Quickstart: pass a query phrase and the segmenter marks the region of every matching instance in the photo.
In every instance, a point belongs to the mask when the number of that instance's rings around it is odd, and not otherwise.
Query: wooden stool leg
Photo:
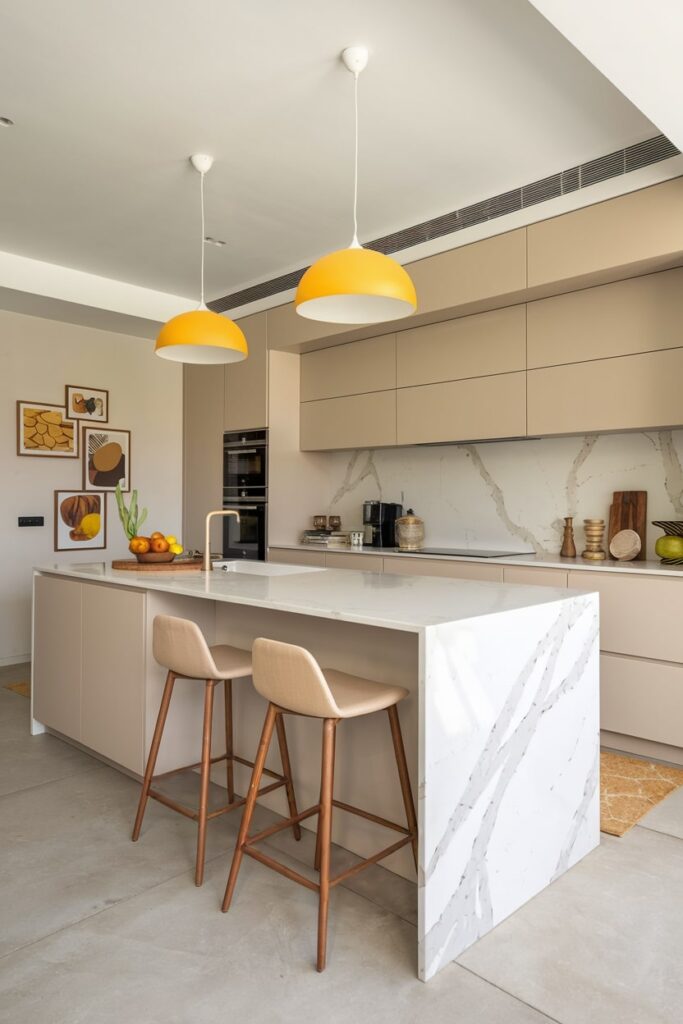
[[[148,799],[148,795],[152,780],[169,707],[175,680],[175,674],[170,670],[167,676],[145,771],[144,779],[132,835],[132,841],[138,840]]]
[[[317,947],[317,972],[323,972],[326,962],[327,934],[329,902],[330,856],[333,786],[334,762],[334,741],[337,719],[325,719],[323,729],[322,769],[321,778],[321,800],[319,816],[320,856],[318,934]]]
[[[203,881],[205,857],[207,817],[208,809],[208,797],[211,763],[211,742],[213,711],[213,702],[215,681],[207,679],[205,687],[203,730],[200,784],[200,799],[198,813],[198,836],[196,860],[195,881],[196,886],[201,886]]]
[[[224,683],[225,723],[226,746],[227,762],[227,781],[228,803],[232,804],[235,798],[234,787],[233,742],[233,713],[232,690],[232,680],[226,679]]]
[[[320,871],[321,841],[321,827],[320,829],[321,820],[319,816],[318,821],[318,826],[316,838],[316,846],[314,864],[315,871]],[[336,758],[336,727],[332,734],[332,792],[334,787],[334,769]],[[322,778],[321,780],[320,802],[322,802]]]
[[[400,782],[408,827],[412,836],[412,848],[416,870],[418,862],[417,839],[417,821],[409,775],[398,713],[396,704],[387,709]]]
[[[269,703],[257,754],[253,769],[243,814],[222,906],[222,911],[226,912],[229,908],[243,857],[243,847],[248,834],[256,802],[257,795],[275,725],[277,714],[274,705]]]
[[[279,747],[280,751],[283,774],[286,780],[286,792],[290,817],[296,817],[298,812],[292,778],[291,766],[287,742],[284,718],[282,712],[278,711],[276,715],[276,727]],[[295,840],[299,841],[301,838],[301,829],[299,823],[295,822],[292,827]]]

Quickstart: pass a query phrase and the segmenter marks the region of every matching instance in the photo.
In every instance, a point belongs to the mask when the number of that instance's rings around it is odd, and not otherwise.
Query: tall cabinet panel
[[[143,739],[145,667],[145,596],[143,592],[84,583],[83,591],[82,624],[83,677],[80,740],[87,746],[136,773],[143,772]]]
[[[33,674],[33,718],[75,740],[81,740],[81,687],[82,681],[81,648],[82,631],[81,616],[81,599],[82,585],[77,581],[37,575],[34,579],[34,618],[35,624]]]
[[[229,431],[264,428],[267,424],[267,313],[262,312],[240,319],[239,324],[245,335],[249,349],[248,359],[239,362],[225,365],[225,387],[224,430]]]
[[[204,522],[207,511],[222,507],[222,466],[223,454],[222,441],[224,418],[225,372],[223,365],[185,365],[184,370],[184,448],[183,541],[186,547],[204,550]],[[212,550],[222,550],[220,522],[217,522],[212,535]]]

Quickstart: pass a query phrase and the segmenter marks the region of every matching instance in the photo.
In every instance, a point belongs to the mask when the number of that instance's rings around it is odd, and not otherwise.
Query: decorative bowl
[[[677,521],[652,521],[652,525],[656,526],[663,530],[666,536],[676,536],[683,537],[683,520]],[[661,558],[660,561],[663,564],[667,564],[674,565],[683,564],[683,558]]]
[[[176,556],[171,552],[150,552],[144,553],[137,553],[136,556],[137,560],[142,563],[168,563],[173,561]]]

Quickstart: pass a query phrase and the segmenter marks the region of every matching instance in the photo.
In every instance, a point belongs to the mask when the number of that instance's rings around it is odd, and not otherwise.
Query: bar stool
[[[234,784],[234,762],[253,768],[255,763],[233,753],[232,679],[248,678],[252,672],[252,659],[249,651],[226,645],[209,646],[197,624],[192,621],[165,615],[155,616],[153,627],[153,652],[155,660],[168,670],[165,686],[149,753],[131,841],[138,841],[148,798],[152,798],[199,823],[194,883],[199,887],[203,883],[207,822],[245,804],[246,798],[235,799]],[[153,776],[176,678],[204,681],[205,686],[202,749],[200,762]],[[154,782],[197,767],[201,768],[199,806],[197,810],[185,806],[151,787]],[[257,796],[285,786],[295,840],[301,838],[284,723],[280,721],[277,730],[283,773],[279,774],[261,766],[261,772],[277,780],[260,790]],[[214,690],[221,680],[224,684],[226,753],[218,757],[211,757],[211,742]],[[227,762],[228,805],[208,812],[208,794],[211,766],[223,760]]]
[[[330,889],[408,844],[412,845],[414,861],[417,867],[417,822],[396,704],[409,694],[403,687],[385,684],[329,669],[321,669],[314,657],[304,648],[260,637],[253,645],[253,680],[255,688],[269,702],[222,906],[223,913],[229,909],[244,853],[319,894],[317,971],[324,971],[326,960],[327,926]],[[385,709],[388,714],[408,828],[333,799],[336,726],[340,720],[369,714]],[[273,733],[285,713],[323,719],[323,742],[320,798],[318,804],[252,836],[249,832],[261,777]],[[400,840],[334,877],[329,877],[332,807],[350,812],[403,834]],[[319,815],[315,859],[320,880],[317,884],[262,852],[254,849],[253,844],[315,814]]]

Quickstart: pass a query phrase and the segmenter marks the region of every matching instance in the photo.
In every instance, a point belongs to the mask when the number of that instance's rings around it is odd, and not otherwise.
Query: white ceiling
[[[306,264],[325,251],[350,242],[352,80],[337,59],[344,45],[362,41],[371,48],[371,63],[361,79],[360,235],[365,241],[650,137],[658,130],[525,0],[120,0],[108,4],[82,0],[3,0],[0,33],[0,114],[13,118],[16,127],[0,130],[0,246],[2,250],[179,295],[197,294],[198,180],[186,160],[191,152],[211,152],[217,160],[207,180],[207,234],[229,241],[223,249],[207,247],[207,295],[215,297]]]

